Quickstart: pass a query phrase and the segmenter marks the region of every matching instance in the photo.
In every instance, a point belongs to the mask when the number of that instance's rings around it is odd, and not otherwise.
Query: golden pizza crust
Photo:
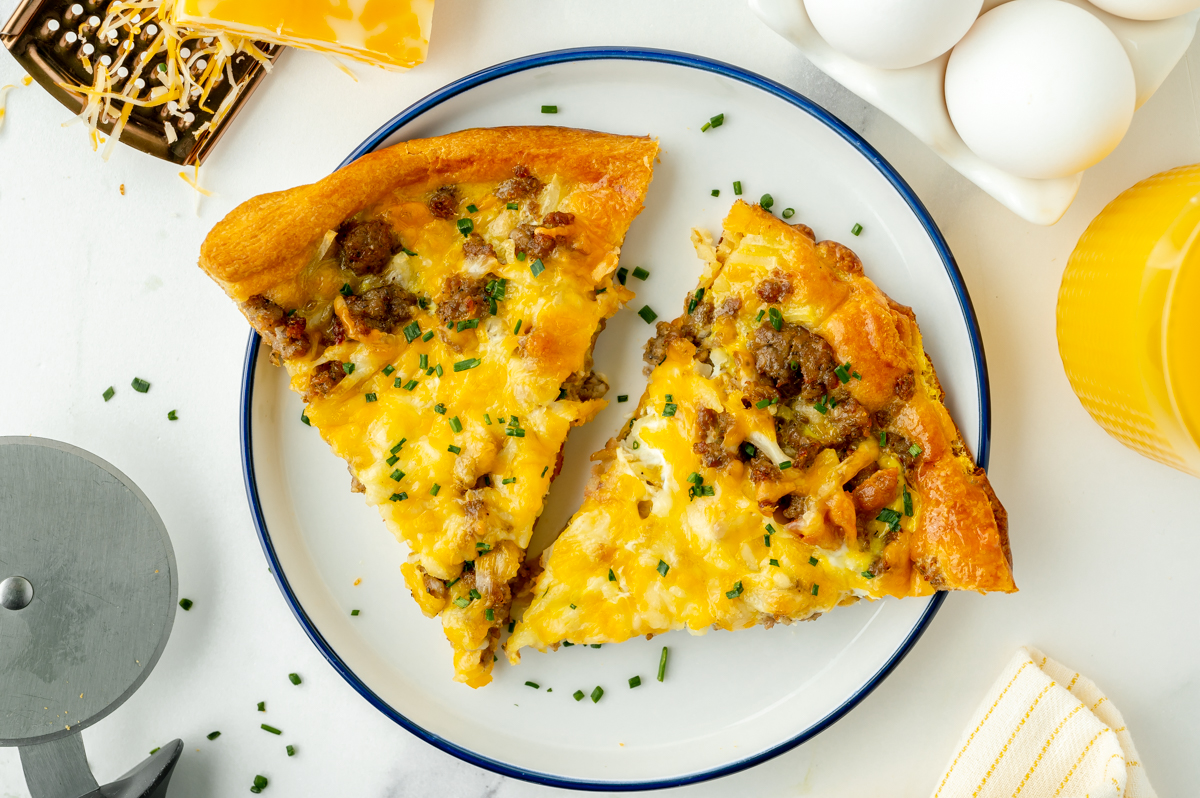
[[[292,388],[308,402],[304,417],[348,464],[353,483],[411,552],[401,570],[417,604],[427,616],[439,616],[452,647],[456,679],[475,688],[489,682],[501,629],[507,625],[510,591],[570,428],[589,420],[605,406],[603,381],[592,372],[591,349],[605,322],[633,295],[613,278],[626,228],[641,209],[658,146],[651,139],[558,128],[498,128],[405,142],[362,158],[318,183],[250,199],[217,224],[202,246],[200,265],[227,291],[289,372]]]
[[[524,589],[529,604],[505,648],[512,662],[525,645],[544,650],[564,642],[596,644],[684,628],[696,633],[806,620],[856,600],[927,595],[938,589],[1013,592],[1006,515],[942,403],[943,394],[911,310],[891,300],[865,276],[854,252],[832,241],[816,243],[807,227],[787,225],[761,208],[737,201],[726,220],[723,239],[716,247],[702,234],[694,239],[707,268],[684,316],[660,326],[646,353],[654,366],[645,392],[628,425],[598,454],[581,509],[542,557],[542,569]],[[814,395],[780,394],[760,366],[756,341],[775,332],[800,329],[795,341],[819,340],[787,366],[798,374],[830,369]]]

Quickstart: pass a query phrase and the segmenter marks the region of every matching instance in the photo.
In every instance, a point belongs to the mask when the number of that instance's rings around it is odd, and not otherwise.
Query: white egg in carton
[[[1074,201],[1083,173],[1044,179],[1022,177],[986,161],[970,149],[955,128],[948,110],[944,83],[951,51],[920,65],[901,69],[883,69],[862,63],[834,48],[819,34],[805,7],[804,0],[748,0],[751,7],[766,24],[796,46],[814,65],[866,101],[884,111],[932,149],[951,166],[1022,218],[1044,226],[1056,222]],[[1083,0],[1063,0],[1092,14],[1113,32],[1131,61],[1136,93],[1135,107],[1140,107],[1156,91],[1187,50],[1195,34],[1200,9],[1164,20],[1142,21],[1115,16]],[[1104,0],[1102,4],[1118,10],[1133,0]],[[1010,0],[984,0],[982,14]],[[1180,3],[1184,0],[1153,0],[1159,3]]]

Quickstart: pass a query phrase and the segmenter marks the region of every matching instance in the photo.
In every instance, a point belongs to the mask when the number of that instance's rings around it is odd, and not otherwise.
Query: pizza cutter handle
[[[46,743],[19,747],[21,760],[31,798],[166,798],[169,781],[182,750],[182,741],[177,739],[164,746],[116,781],[102,787],[97,784],[88,766],[81,736],[76,733]]]

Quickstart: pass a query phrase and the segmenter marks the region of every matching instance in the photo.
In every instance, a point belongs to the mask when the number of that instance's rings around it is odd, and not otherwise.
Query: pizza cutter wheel
[[[173,623],[178,590],[173,550],[163,523],[147,498],[128,478],[100,458],[67,444],[30,437],[0,437],[0,746],[18,747],[31,798],[162,798],[183,746],[179,739],[170,742],[112,784],[99,786],[88,766],[80,732],[120,706],[146,679],[165,647]]]

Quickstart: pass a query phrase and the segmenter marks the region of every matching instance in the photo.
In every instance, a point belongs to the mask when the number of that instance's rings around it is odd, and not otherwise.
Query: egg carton
[[[955,130],[947,109],[943,83],[950,52],[924,64],[905,69],[889,70],[868,66],[839,52],[823,39],[812,23],[801,0],[748,0],[751,9],[772,29],[796,46],[815,66],[866,101],[888,114],[932,149],[950,165],[1020,217],[1038,225],[1051,225],[1060,219],[1072,202],[1082,181],[1082,173],[1054,179],[1034,179],[1017,176],[988,163],[971,151]],[[1200,10],[1162,21],[1135,21],[1111,15],[1083,0],[1065,0],[1092,13],[1113,31],[1129,56],[1135,77],[1136,107],[1141,107],[1156,91],[1187,50],[1195,34]],[[985,0],[981,14],[1004,3],[1008,0]]]
[[[118,126],[121,99],[142,100],[167,56],[161,50],[151,54],[158,27],[152,22],[159,7],[122,3],[126,9],[140,9],[145,16],[107,30],[102,22],[117,3],[112,0],[23,0],[0,32],[0,41],[33,79],[74,114],[84,114],[96,70],[100,64],[113,65],[112,102],[96,115],[95,130],[110,136]],[[227,67],[214,77],[206,94],[193,96],[186,103],[173,101],[158,105],[136,105],[119,128],[120,142],[169,162],[187,166],[200,166],[284,47],[258,43],[259,59],[240,48],[228,58]],[[209,32],[179,29],[180,45],[211,49],[216,38]],[[190,68],[198,78],[206,63],[201,59],[191,59]]]

